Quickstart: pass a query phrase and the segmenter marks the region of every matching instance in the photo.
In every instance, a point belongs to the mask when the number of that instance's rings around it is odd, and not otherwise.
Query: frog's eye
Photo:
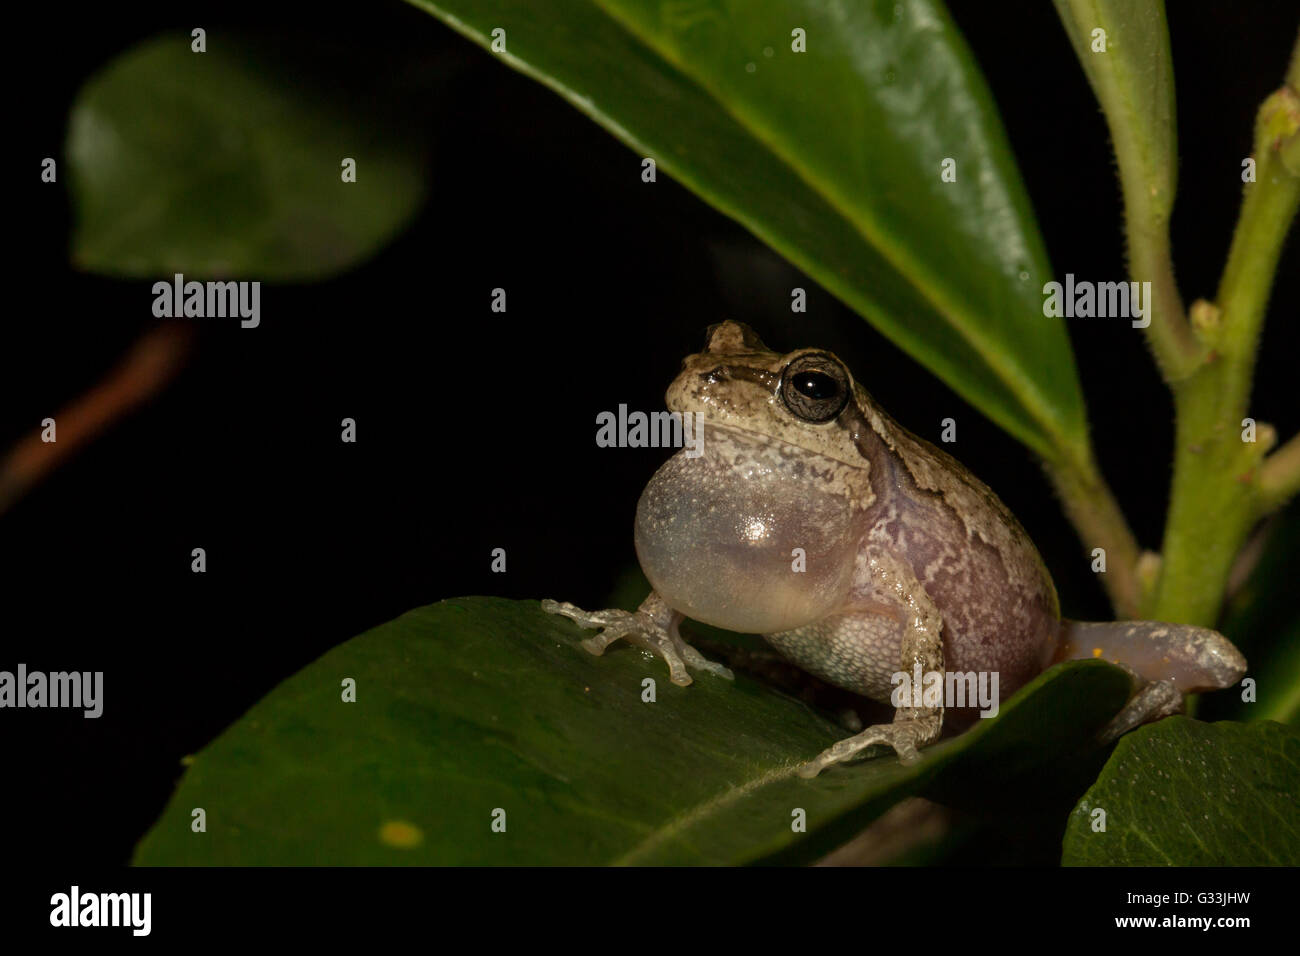
[[[847,403],[849,395],[849,376],[837,360],[827,353],[806,353],[789,362],[782,374],[780,388],[781,397],[791,412],[801,419],[813,423],[824,423],[837,417]]]

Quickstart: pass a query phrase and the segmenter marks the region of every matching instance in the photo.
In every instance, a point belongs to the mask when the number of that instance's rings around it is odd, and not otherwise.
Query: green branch
[[[1225,582],[1239,548],[1262,513],[1284,500],[1296,470],[1294,441],[1271,459],[1263,459],[1275,436],[1269,426],[1257,425],[1251,441],[1248,407],[1258,345],[1271,286],[1286,234],[1300,207],[1300,176],[1287,165],[1300,133],[1300,96],[1292,86],[1285,86],[1266,99],[1257,116],[1254,147],[1255,181],[1245,184],[1243,204],[1214,308],[1201,309],[1195,333],[1209,351],[1210,360],[1187,378],[1173,383],[1177,418],[1174,476],[1159,582],[1148,613],[1161,620],[1212,625],[1221,606]],[[1288,84],[1300,83],[1300,41],[1287,74]]]
[[[1257,482],[1259,501],[1259,509],[1262,516],[1278,509],[1300,491],[1300,435],[1292,437],[1284,446],[1264,461],[1259,470]]]
[[[1142,591],[1138,575],[1139,547],[1116,500],[1094,463],[1090,461],[1063,466],[1049,463],[1045,465],[1049,479],[1060,497],[1065,514],[1078,531],[1087,549],[1102,548],[1106,556],[1106,571],[1099,579],[1117,615],[1122,618],[1136,617],[1139,613]]]

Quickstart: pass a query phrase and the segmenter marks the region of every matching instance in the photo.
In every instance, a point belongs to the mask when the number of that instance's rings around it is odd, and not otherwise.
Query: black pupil
[[[814,400],[823,400],[835,398],[838,394],[838,385],[833,378],[823,373],[815,371],[805,371],[796,374],[792,384],[800,393]]]

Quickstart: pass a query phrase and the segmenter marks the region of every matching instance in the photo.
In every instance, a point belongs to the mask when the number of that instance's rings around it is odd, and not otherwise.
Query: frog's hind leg
[[[839,615],[803,632],[793,632],[765,635],[766,640],[785,652],[796,650],[813,672],[848,690],[874,697],[872,669],[861,664],[884,658],[888,648],[893,651],[899,672],[911,675],[918,665],[924,675],[945,672],[941,614],[907,565],[886,553],[869,548],[870,587],[860,596],[856,612]],[[874,725],[835,744],[799,769],[800,776],[812,778],[828,767],[847,760],[876,745],[889,745],[905,765],[920,760],[919,750],[938,739],[943,725],[944,707],[941,699],[938,704],[923,706],[896,706],[893,723]],[[896,644],[886,635],[898,635]]]
[[[1167,680],[1176,683],[1184,694],[1225,688],[1240,680],[1246,669],[1246,660],[1226,637],[1209,628],[1144,621],[1122,621],[1097,623],[1062,621],[1054,662],[1075,659],[1101,658],[1129,669],[1145,681]]]
[[[1246,660],[1228,638],[1209,628],[1145,621],[1087,622],[1064,621],[1061,625],[1054,661],[1100,658],[1123,667],[1134,677],[1135,695],[1102,733],[1103,740],[1111,740],[1142,724],[1182,711],[1184,694],[1227,688],[1240,681],[1246,670]]]

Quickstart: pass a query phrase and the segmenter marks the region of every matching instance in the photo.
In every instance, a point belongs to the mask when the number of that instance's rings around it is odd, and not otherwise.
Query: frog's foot
[[[1131,676],[1136,693],[1099,736],[1105,744],[1142,724],[1183,711],[1183,694],[1228,688],[1241,680],[1248,665],[1243,655],[1226,637],[1211,629],[1189,625],[1145,621],[1079,622],[1066,620],[1061,622],[1055,661],[1100,657],[1124,669]]]
[[[938,738],[942,723],[942,712],[884,724],[874,725],[854,736],[843,739],[826,750],[816,758],[800,767],[799,776],[806,778],[816,777],[823,769],[851,758],[870,746],[885,744],[893,748],[902,763],[911,765],[920,759],[919,749]]]
[[[677,628],[683,616],[673,610],[653,591],[635,613],[617,609],[595,611],[585,611],[571,604],[547,599],[541,602],[544,612],[566,616],[584,628],[601,628],[600,634],[580,642],[586,650],[599,657],[610,644],[620,639],[624,639],[661,657],[668,665],[671,682],[685,687],[693,682],[686,668],[706,671],[729,680],[735,676],[727,667],[707,659],[681,637]]]
[[[1144,685],[1101,732],[1100,738],[1103,743],[1109,743],[1140,725],[1182,712],[1184,701],[1182,690],[1172,680],[1157,680]]]

